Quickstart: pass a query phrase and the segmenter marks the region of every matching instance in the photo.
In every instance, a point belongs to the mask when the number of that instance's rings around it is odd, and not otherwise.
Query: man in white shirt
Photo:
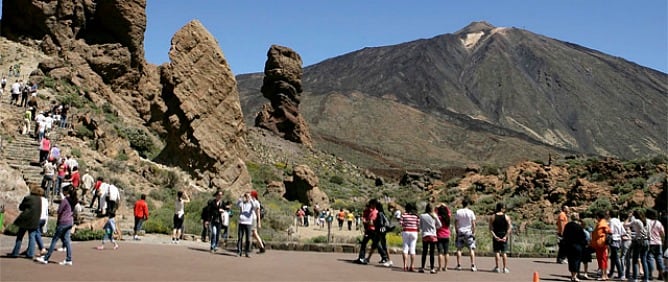
[[[249,252],[250,252],[250,248],[252,228],[254,218],[254,214],[259,207],[256,202],[251,199],[250,193],[245,193],[242,197],[238,199],[237,204],[240,210],[239,215],[238,225],[237,256],[242,256],[242,250],[246,257],[250,257]],[[245,237],[245,243],[243,240]]]
[[[83,203],[87,202],[86,197],[88,191],[90,191],[95,183],[95,179],[89,174],[89,170],[87,168],[81,180],[81,198]]]
[[[10,105],[11,105],[15,104],[14,103],[15,100],[18,105],[18,99],[21,92],[22,85],[21,84],[21,80],[17,80],[16,82],[11,85],[11,96]]]
[[[475,241],[476,217],[474,212],[467,207],[470,203],[470,199],[466,198],[462,201],[463,208],[457,210],[455,216],[456,243],[457,253],[457,270],[462,270],[460,262],[461,258],[461,250],[465,247],[469,248],[471,265],[471,271],[476,272],[477,270],[475,263],[475,255],[474,251],[476,247]]]

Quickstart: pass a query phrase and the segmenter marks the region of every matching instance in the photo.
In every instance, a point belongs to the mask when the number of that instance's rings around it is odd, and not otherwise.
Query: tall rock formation
[[[11,40],[38,47],[47,54],[56,58],[41,63],[39,68],[46,76],[64,80],[86,91],[85,95],[96,104],[107,102],[116,107],[123,117],[138,119],[136,111],[144,105],[141,91],[154,91],[158,85],[146,86],[148,82],[143,43],[146,26],[146,0],[108,0],[104,1],[74,0],[45,1],[39,0],[3,0],[1,35]]]
[[[245,129],[235,78],[216,40],[204,27],[200,22],[195,20],[188,23],[173,36],[169,55],[171,62],[161,66],[162,104],[154,103],[152,121],[162,124],[166,131],[166,146],[157,158],[159,161],[181,167],[195,176],[201,186],[231,191],[233,195],[238,195],[243,191],[248,191],[251,187],[250,176],[242,158],[247,155],[247,145],[244,137]]]
[[[302,61],[300,56],[293,50],[289,48],[276,45],[272,45],[267,54],[267,59],[265,66],[263,84],[261,90],[264,97],[270,100],[270,104],[264,104],[255,121],[255,125],[269,130],[287,140],[294,142],[301,143],[309,147],[313,145],[306,121],[300,113],[298,108],[300,103],[302,88]]]

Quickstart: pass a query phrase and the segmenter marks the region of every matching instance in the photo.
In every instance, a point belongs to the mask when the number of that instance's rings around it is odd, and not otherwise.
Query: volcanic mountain
[[[390,46],[366,48],[326,60],[305,68],[303,78],[303,99],[300,109],[310,126],[316,147],[364,166],[375,168],[414,168],[460,166],[473,163],[503,165],[522,160],[547,160],[548,156],[565,157],[573,155],[608,156],[628,159],[668,153],[668,119],[665,111],[668,100],[668,75],[598,51],[517,28],[496,27],[484,22],[474,22],[457,32]],[[262,74],[244,74],[237,77],[245,119],[250,125],[261,104],[266,102],[259,91],[262,84]]]

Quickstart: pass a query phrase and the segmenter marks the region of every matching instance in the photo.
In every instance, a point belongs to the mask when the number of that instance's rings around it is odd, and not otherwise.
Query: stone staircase
[[[1,152],[2,157],[8,164],[11,168],[15,169],[22,174],[24,180],[28,186],[35,185],[41,185],[43,177],[42,173],[42,168],[39,162],[39,143],[35,138],[28,135],[15,134],[10,140],[2,140]],[[96,219],[96,214],[86,207],[79,214],[79,223],[91,221]],[[60,139],[62,132],[59,128],[54,127],[54,129],[49,135],[52,141],[57,143]],[[57,204],[53,204],[53,197],[50,197],[50,213],[53,214],[57,208]]]

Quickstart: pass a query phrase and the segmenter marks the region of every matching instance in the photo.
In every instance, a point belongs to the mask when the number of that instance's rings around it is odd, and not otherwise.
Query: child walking
[[[120,247],[119,246],[114,239],[114,234],[116,234],[118,230],[116,226],[115,219],[115,213],[113,212],[109,212],[109,217],[105,225],[104,226],[104,232],[105,232],[104,236],[102,240],[102,244],[97,247],[98,250],[104,250],[104,246],[105,242],[107,239],[113,243],[114,245],[114,250],[118,249]]]

